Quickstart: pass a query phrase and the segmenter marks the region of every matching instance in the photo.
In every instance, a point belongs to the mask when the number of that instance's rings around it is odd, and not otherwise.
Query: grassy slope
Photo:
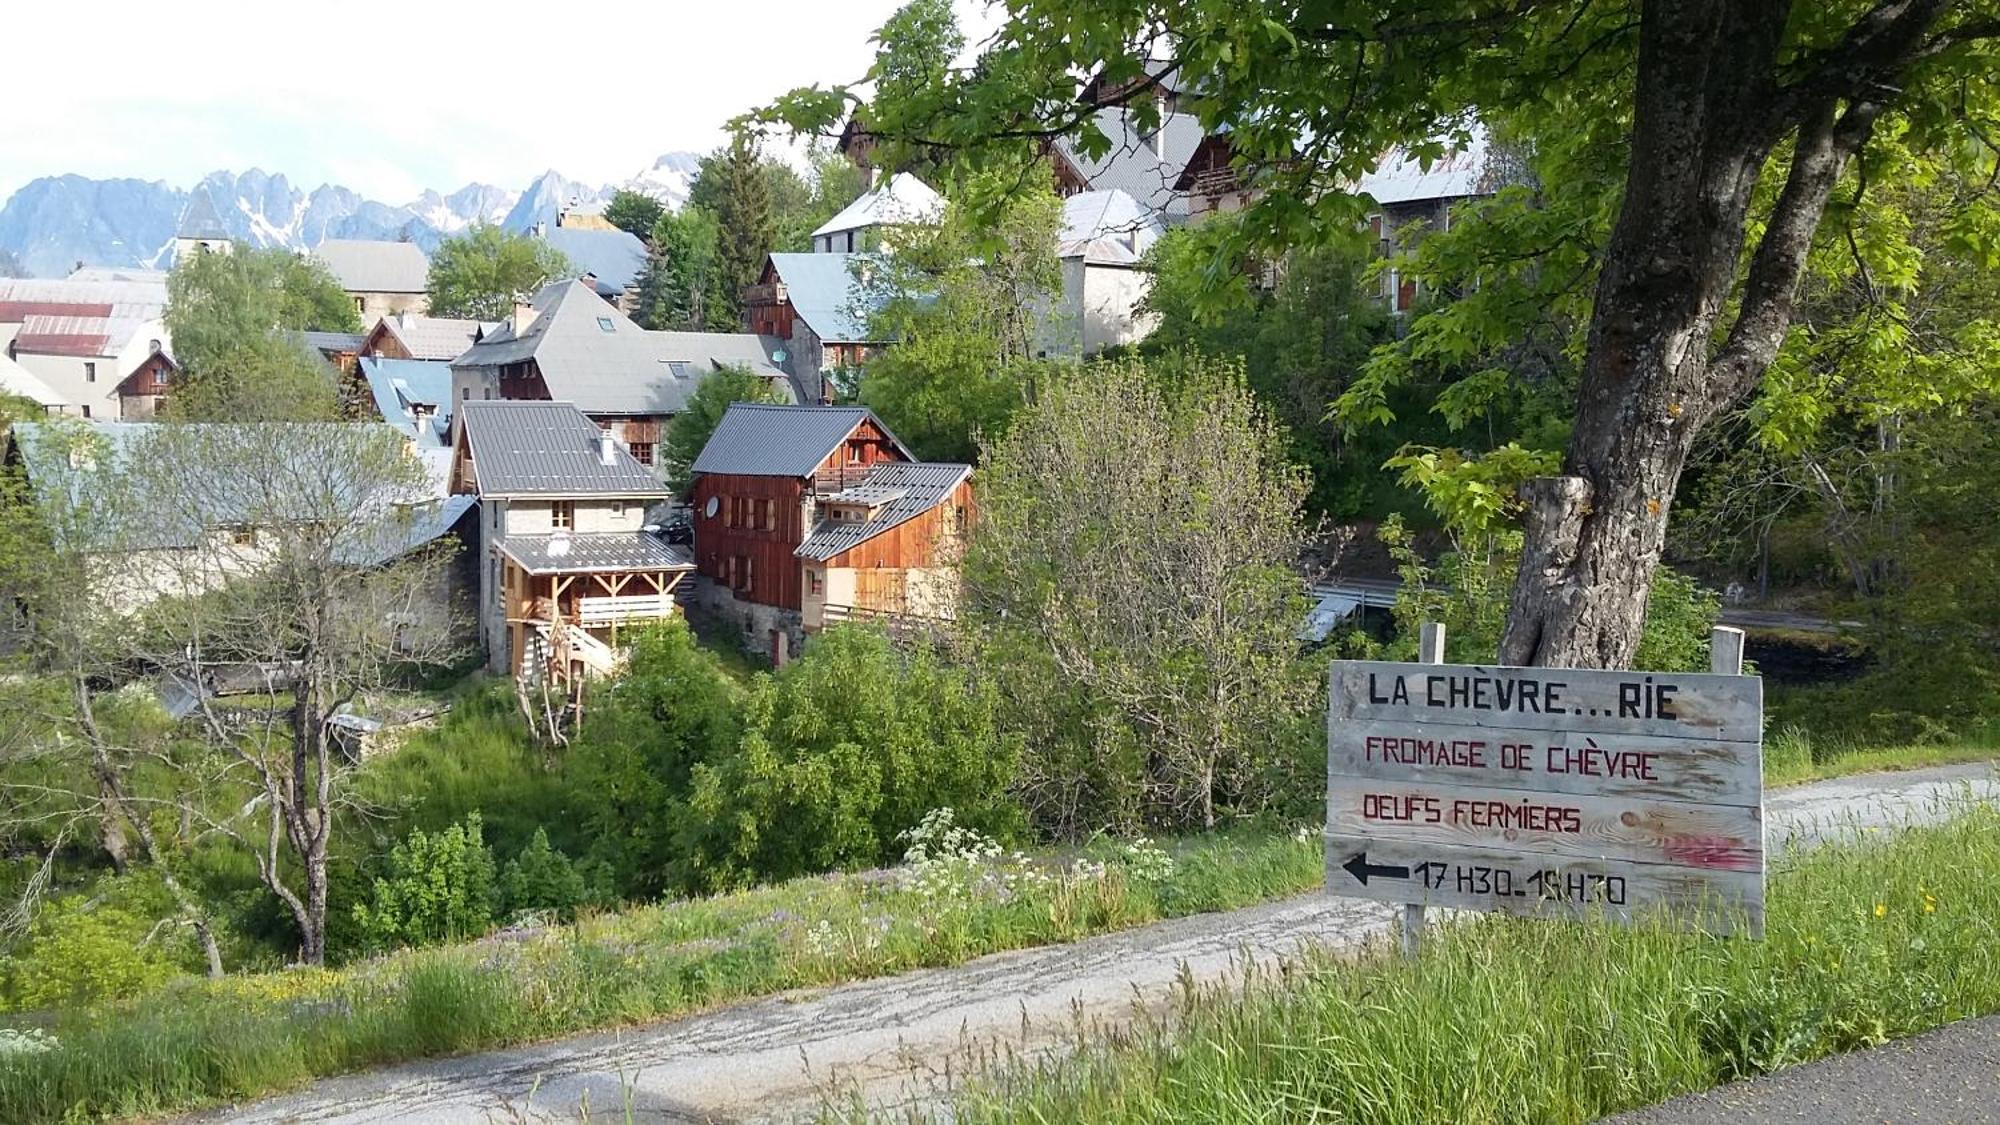
[[[1006,949],[1065,941],[1178,915],[1233,908],[1308,890],[1321,879],[1322,859],[1316,838],[1220,835],[1180,845],[1169,873],[1155,856],[1103,843],[1063,866],[1025,857],[935,871],[920,881],[880,873],[805,879],[735,895],[634,909],[533,935],[399,954],[340,970],[270,973],[211,982],[188,979],[134,1001],[58,1015],[51,1027],[61,1050],[0,1055],[0,1121],[25,1123],[81,1116],[155,1113],[274,1092],[313,1078],[393,1061],[482,1049],[679,1015],[746,997],[951,963]]]
[[[210,983],[188,979],[131,1002],[51,1015],[48,1025],[66,1046],[59,1054],[0,1057],[0,1121],[58,1119],[73,1106],[89,1113],[144,1113],[269,1093],[320,1076],[411,1058],[463,1052],[673,1016],[794,987],[824,985],[971,959],[990,952],[1070,940],[1174,916],[1228,909],[1314,889],[1323,877],[1318,842],[1247,834],[1182,842],[1171,879],[1136,878],[1114,845],[1095,848],[1104,873],[1049,881],[1021,878],[962,901],[949,889],[909,887],[881,875],[814,878],[696,902],[639,907],[525,937],[398,954],[337,971],[265,973]],[[1814,755],[1809,750],[1770,757],[1770,785],[1870,769],[1995,756],[1991,745]]]
[[[1190,996],[1171,1030],[1157,1024],[1121,1042],[965,1095],[956,1112],[964,1122],[1324,1121],[1418,1123],[1578,1122],[2000,1008],[2000,813],[1985,807],[1943,827],[1813,851],[1774,874],[1766,940],[1710,939],[1663,930],[1486,919],[1442,930],[1417,960],[1323,958],[1241,995]]]

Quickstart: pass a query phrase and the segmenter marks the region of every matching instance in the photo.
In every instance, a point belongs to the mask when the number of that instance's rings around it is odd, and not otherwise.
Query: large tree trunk
[[[1525,545],[1499,657],[1506,664],[1594,667],[1626,667],[1638,648],[1650,586],[1682,468],[1702,426],[1754,389],[1790,327],[1794,295],[1826,201],[1848,158],[1865,142],[1880,105],[1812,88],[1780,86],[1778,54],[1790,4],[1769,0],[1656,0],[1643,7],[1634,122],[1626,190],[1598,283],[1573,433],[1561,476],[1528,483]],[[1789,135],[1794,137],[1789,174],[1752,260],[1734,322],[1718,345],[1719,320],[1736,290],[1752,194],[1774,148]],[[1910,47],[1936,14],[1931,11],[1873,33],[1854,50],[1864,60]],[[1940,9],[1937,0],[1905,7]]]

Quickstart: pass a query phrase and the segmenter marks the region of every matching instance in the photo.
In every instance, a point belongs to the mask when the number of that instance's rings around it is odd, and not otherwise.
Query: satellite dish
[[[710,496],[704,508],[704,515],[708,518],[715,518],[719,509],[719,497]]]

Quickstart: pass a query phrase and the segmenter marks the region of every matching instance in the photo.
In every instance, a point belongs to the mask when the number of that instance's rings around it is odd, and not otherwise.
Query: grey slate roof
[[[508,536],[500,544],[500,549],[532,574],[593,573],[608,571],[634,571],[693,570],[693,557],[685,548],[670,544],[646,531],[609,534],[582,534],[567,536]]]
[[[737,403],[730,405],[691,467],[691,472],[801,478],[809,476],[865,421],[873,421],[906,458],[911,456],[906,447],[865,407],[795,406]]]
[[[180,238],[207,240],[226,240],[231,237],[221,221],[209,192],[205,187],[197,187],[193,193],[177,227],[176,236]]]
[[[543,401],[475,400],[458,405],[458,416],[470,448],[480,496],[604,496],[642,498],[667,497],[670,493],[657,477],[614,440],[612,464],[605,465],[601,456],[602,430],[571,403]]]
[[[871,471],[864,483],[827,499],[828,503],[847,501],[880,506],[873,517],[864,521],[821,519],[795,552],[796,556],[822,562],[914,519],[945,501],[959,484],[971,476],[972,466],[954,463],[883,463]]]
[[[453,367],[475,367],[535,361],[552,396],[594,414],[669,415],[680,412],[702,376],[723,366],[738,365],[775,380],[785,378],[785,369],[773,357],[785,347],[781,339],[750,334],[649,332],[599,297],[583,281],[569,280],[546,286],[532,301],[538,317],[518,335],[510,324],[502,324],[454,360]]]
[[[482,331],[489,333],[499,328],[501,322],[485,323],[475,320],[442,318],[407,313],[383,319],[387,329],[410,353],[412,359],[449,361],[457,358],[467,350]]]
[[[326,265],[346,292],[353,293],[388,293],[412,294],[426,292],[429,261],[423,250],[413,242],[329,239],[321,242],[312,254]]]
[[[358,353],[366,340],[365,334],[336,332],[306,331],[302,333],[307,346],[323,353]]]
[[[591,274],[596,280],[600,296],[615,297],[635,282],[645,265],[646,255],[644,243],[629,231],[557,226],[546,230],[543,237],[553,247],[562,253],[577,270]]]

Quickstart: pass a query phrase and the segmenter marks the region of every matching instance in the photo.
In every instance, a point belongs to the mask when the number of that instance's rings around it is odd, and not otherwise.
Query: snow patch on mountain
[[[218,170],[195,187],[208,192],[229,235],[250,246],[308,250],[328,239],[411,240],[430,252],[444,239],[479,224],[496,224],[523,233],[571,208],[600,212],[619,188],[644,192],[674,209],[686,201],[700,158],[696,153],[668,153],[621,185],[595,185],[569,180],[551,169],[519,192],[474,182],[448,194],[427,190],[408,203],[393,205],[368,199],[341,185],[324,184],[308,192],[292,185],[285,176],[253,168],[241,174]],[[0,248],[12,252],[32,275],[63,277],[79,264],[112,267],[161,267],[169,264],[174,233],[193,193],[158,182],[63,175],[38,178],[16,191],[0,209]]]

